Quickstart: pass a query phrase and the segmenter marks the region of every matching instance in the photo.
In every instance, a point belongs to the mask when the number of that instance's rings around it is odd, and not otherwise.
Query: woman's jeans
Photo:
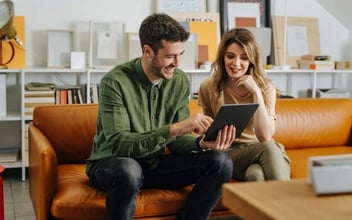
[[[108,219],[123,220],[133,219],[137,194],[143,188],[178,189],[191,184],[195,184],[179,214],[177,219],[204,220],[208,219],[212,210],[220,199],[223,183],[227,182],[231,179],[233,166],[230,158],[226,153],[215,151],[206,151],[192,154],[182,155],[177,155],[173,154],[161,156],[158,166],[154,169],[150,170],[146,165],[139,161],[130,158],[116,157],[106,158],[99,161],[89,170],[88,175],[92,184],[96,187],[106,192],[106,203]]]

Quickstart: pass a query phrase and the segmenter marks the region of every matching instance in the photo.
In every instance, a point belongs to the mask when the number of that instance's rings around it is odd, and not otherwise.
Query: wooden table
[[[306,180],[293,180],[289,181],[273,181],[263,182],[233,183],[224,184],[223,188],[222,203],[234,212],[234,214],[245,220],[276,219],[279,220],[291,219],[295,220],[297,219],[301,220],[305,219],[310,220],[320,219],[339,220],[352,219],[352,194],[329,195],[321,196],[315,195],[313,186],[308,184]]]

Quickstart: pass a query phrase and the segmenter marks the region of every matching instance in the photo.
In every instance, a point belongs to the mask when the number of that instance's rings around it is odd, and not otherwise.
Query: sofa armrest
[[[58,171],[58,163],[57,159],[56,154],[52,145],[42,132],[36,127],[31,123],[28,130],[29,134],[29,191],[36,217],[37,220],[47,220],[49,215],[50,207],[57,185]]]

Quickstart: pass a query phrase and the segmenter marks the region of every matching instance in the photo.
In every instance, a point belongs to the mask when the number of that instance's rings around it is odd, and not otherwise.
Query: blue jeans
[[[114,157],[103,159],[99,161],[89,170],[88,175],[92,184],[96,187],[106,192],[106,203],[108,219],[121,219],[125,220],[132,219],[134,214],[137,194],[143,188],[178,189],[191,184],[195,184],[178,216],[178,219],[187,220],[204,220],[208,219],[212,210],[220,199],[223,183],[227,182],[231,179],[233,166],[230,158],[226,153],[215,151],[204,152],[186,155],[177,155],[173,154],[161,156],[159,164],[156,168],[151,170],[142,162],[130,158]]]

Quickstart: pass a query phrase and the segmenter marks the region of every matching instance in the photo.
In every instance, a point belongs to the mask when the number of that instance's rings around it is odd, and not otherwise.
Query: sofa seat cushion
[[[58,170],[57,190],[54,196],[51,207],[51,215],[58,219],[82,219],[89,220],[106,219],[105,200],[105,192],[95,189],[90,183],[88,178],[85,173],[85,164],[66,164],[64,165],[59,165]],[[176,190],[152,189],[144,189],[138,194],[136,205],[135,217],[160,216],[175,215],[180,209],[186,198],[191,190],[191,185],[182,189]],[[228,210],[219,202],[215,210]]]
[[[308,158],[314,156],[325,156],[329,155],[348,154],[352,154],[352,147],[350,146],[334,146],[330,147],[322,147],[306,148],[302,149],[286,150],[287,153],[291,160],[291,178],[297,179],[298,178],[306,178],[308,175]]]

